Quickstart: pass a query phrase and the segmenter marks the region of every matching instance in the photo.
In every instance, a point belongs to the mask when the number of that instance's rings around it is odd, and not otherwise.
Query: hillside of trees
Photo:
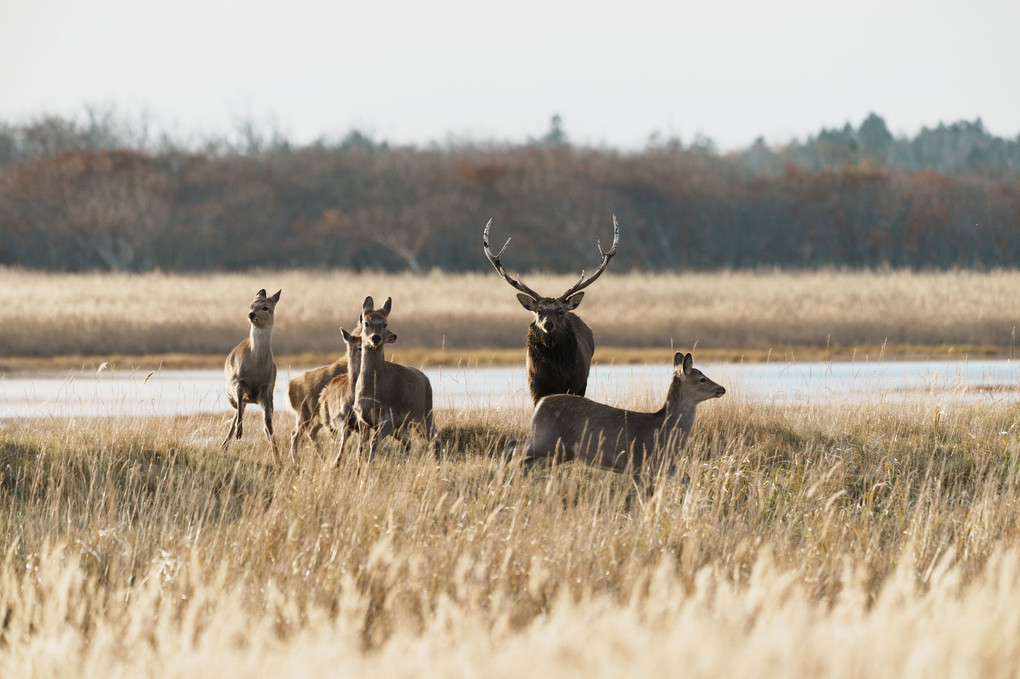
[[[0,124],[0,264],[71,272],[91,269],[195,271],[275,267],[332,267],[425,271],[434,267],[455,271],[487,269],[480,245],[482,227],[491,216],[495,242],[513,235],[512,268],[574,271],[596,257],[594,235],[609,238],[612,213],[618,215],[624,234],[614,268],[658,271],[731,267],[994,267],[1020,264],[1020,139],[995,138],[978,120],[925,129],[912,138],[895,138],[879,116],[872,114],[857,127],[829,130],[777,149],[760,140],[741,152],[719,154],[710,140],[699,136],[691,144],[655,137],[638,153],[573,146],[556,116],[547,135],[522,145],[445,144],[421,148],[392,146],[354,131],[344,139],[299,146],[249,127],[235,141],[213,140],[196,146],[151,139],[106,117],[93,115],[81,120],[46,118],[20,125]]]

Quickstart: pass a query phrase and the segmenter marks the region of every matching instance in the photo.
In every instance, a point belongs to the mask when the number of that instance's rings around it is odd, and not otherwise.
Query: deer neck
[[[352,389],[353,390],[361,371],[361,357],[359,356],[357,360],[354,360],[350,350],[347,353],[347,368],[348,382]]]
[[[666,424],[668,429],[678,428],[681,435],[685,435],[693,429],[698,402],[684,398],[683,382],[674,377],[669,389],[664,410]]]
[[[252,357],[257,363],[271,362],[273,358],[271,346],[271,341],[272,325],[258,328],[253,325],[250,328],[249,340]]]
[[[382,344],[376,349],[371,349],[363,346],[361,355],[360,368],[355,387],[355,391],[359,399],[363,397],[374,397],[375,389],[379,373],[385,362],[384,348]]]

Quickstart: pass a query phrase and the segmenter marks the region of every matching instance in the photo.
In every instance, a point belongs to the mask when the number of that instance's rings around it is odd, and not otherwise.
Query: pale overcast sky
[[[894,134],[914,134],[923,126],[981,117],[991,133],[1014,138],[1020,133],[1020,0],[862,0],[854,3],[816,0],[662,2],[589,0],[585,2],[388,1],[238,0],[0,0],[0,121],[19,123],[44,114],[74,116],[89,106],[115,109],[129,118],[144,112],[180,137],[227,133],[244,120],[275,126],[294,142],[340,137],[354,127],[391,142],[425,143],[454,137],[515,142],[543,135],[553,114],[560,114],[571,142],[637,149],[655,131],[690,142],[697,132],[713,138],[722,151],[745,146],[761,135],[774,145],[850,121],[856,127],[871,110],[883,116]]]

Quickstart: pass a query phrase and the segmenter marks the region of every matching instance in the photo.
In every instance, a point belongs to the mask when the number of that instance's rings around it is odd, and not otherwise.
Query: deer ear
[[[271,300],[272,300],[274,304],[278,302],[281,296],[282,290],[283,289],[279,290],[272,296]]]
[[[533,312],[537,310],[537,301],[530,296],[526,294],[522,293],[518,293],[516,296],[519,301],[525,309]]]
[[[392,306],[392,300],[389,296],[385,302],[382,309],[383,309],[384,313],[388,316],[391,310]]]
[[[367,296],[363,303],[363,311],[373,310],[374,306],[374,301],[371,296]]]
[[[692,369],[693,365],[693,358],[692,354],[688,353],[684,356],[683,363],[683,369],[685,374],[689,373]]]
[[[353,338],[353,336],[349,333],[341,326],[340,327],[340,331],[345,342],[350,342]]]
[[[565,300],[566,308],[569,310],[575,310],[582,300],[584,293],[583,291],[576,293]]]
[[[675,352],[673,361],[674,367],[681,366],[683,362],[684,358],[684,352]]]
[[[265,289],[260,289],[256,295],[256,299],[260,298],[265,299],[267,295],[267,293]]]

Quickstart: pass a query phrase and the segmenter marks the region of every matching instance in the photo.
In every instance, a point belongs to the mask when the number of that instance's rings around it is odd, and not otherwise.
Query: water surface
[[[1013,401],[1020,390],[1020,361],[965,361],[931,362],[773,363],[705,364],[697,366],[728,390],[727,397],[755,403],[796,404],[820,404],[834,398],[854,402],[899,402],[919,399],[941,403]],[[0,376],[0,418],[178,415],[228,411],[222,370],[132,372],[106,371],[73,371],[63,376]],[[486,408],[530,408],[523,366],[471,368],[438,368],[425,370],[433,385],[435,406],[440,409]],[[663,402],[673,366],[663,365],[593,365],[587,396],[604,403],[653,409]],[[277,410],[289,410],[285,389],[290,378],[302,371],[281,368],[275,392]]]

